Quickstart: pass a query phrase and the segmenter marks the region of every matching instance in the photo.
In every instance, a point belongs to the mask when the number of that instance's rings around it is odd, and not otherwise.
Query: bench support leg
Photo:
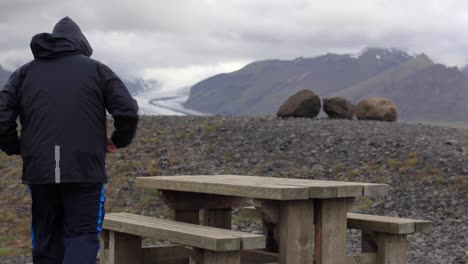
[[[279,251],[279,212],[280,202],[274,200],[260,199],[254,199],[253,201],[256,208],[260,214],[262,218],[263,222],[263,229],[264,227],[263,233],[266,237],[267,241],[266,249],[271,252],[278,253]]]
[[[280,264],[313,263],[314,247],[314,231],[313,227],[314,205],[313,201],[309,200],[296,200],[292,201],[281,201],[280,205],[279,220],[279,238]]]
[[[407,256],[407,236],[405,235],[390,234],[382,233],[378,233],[377,238],[377,264],[388,264],[393,263],[404,264],[408,263]]]
[[[377,234],[371,231],[363,230],[361,230],[361,234],[362,239],[361,250],[362,253],[376,253],[377,251]]]
[[[324,199],[316,200],[315,219],[316,226],[315,227],[315,264],[345,264],[346,260],[347,246],[347,240],[346,236],[347,232],[347,212],[351,206],[354,200],[353,198],[339,198],[335,199]]]
[[[207,226],[215,227],[219,228],[228,229],[230,230],[232,226],[232,209],[230,208],[223,208],[219,209],[205,209],[204,212],[204,225]]]
[[[241,264],[241,258],[240,251],[221,252],[217,252],[208,250],[194,249],[192,254],[190,258],[189,264],[221,264],[219,263],[228,264]]]
[[[99,236],[100,249],[98,253],[98,257],[99,261],[100,264],[109,264],[108,256],[109,248],[109,233],[107,230],[103,230]]]
[[[174,220],[176,221],[188,223],[195,224],[199,225],[200,223],[199,215],[200,216],[199,210],[175,210],[175,216]]]
[[[114,232],[110,231],[109,248],[109,264],[142,264],[142,241],[141,237],[118,232]]]

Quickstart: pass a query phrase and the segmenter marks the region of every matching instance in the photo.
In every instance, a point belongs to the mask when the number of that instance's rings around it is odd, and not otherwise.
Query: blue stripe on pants
[[[35,245],[35,241],[34,228],[32,223],[31,222],[30,229],[30,235],[32,248],[34,249]],[[31,195],[31,188],[28,184],[27,186],[30,193]]]
[[[98,226],[97,228],[98,234],[101,233],[102,229],[103,215],[103,205],[105,201],[105,184],[102,184],[101,194],[100,201],[99,211],[98,222]]]

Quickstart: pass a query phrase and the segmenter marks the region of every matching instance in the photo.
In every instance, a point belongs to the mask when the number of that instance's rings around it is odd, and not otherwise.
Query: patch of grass
[[[439,185],[445,185],[447,183],[447,179],[441,176],[439,176],[434,179],[434,184]]]
[[[387,161],[387,165],[390,169],[394,169],[395,170],[401,167],[401,162],[398,160],[394,159],[390,159]]]
[[[352,206],[351,211],[353,212],[357,212],[366,213],[372,208],[373,202],[369,197],[359,197],[354,205]]]
[[[405,165],[406,166],[411,167],[415,167],[420,164],[420,159],[417,153],[413,152],[408,154],[407,158],[404,163]]]
[[[360,174],[359,170],[355,169],[351,169],[353,170],[349,170],[346,172],[346,176],[350,178],[354,178],[359,176]]]
[[[235,157],[234,156],[231,152],[227,151],[225,152],[224,152],[223,156],[223,160],[226,162],[230,162],[234,161]]]
[[[156,164],[150,163],[146,166],[146,170],[150,176],[157,176],[161,174],[159,167],[156,166]]]
[[[346,172],[346,168],[343,164],[339,163],[337,164],[335,164],[332,169],[333,173],[333,174],[337,175],[344,172],[345,170]]]
[[[378,175],[371,177],[371,182],[374,183],[386,183],[387,181],[386,177],[382,175]]]
[[[464,176],[455,176],[449,185],[449,187],[448,188],[450,192],[457,192],[465,185],[465,181]]]
[[[200,127],[202,128],[204,132],[209,133],[211,133],[216,131],[220,128],[219,127],[218,125],[211,124],[207,124],[207,125]]]

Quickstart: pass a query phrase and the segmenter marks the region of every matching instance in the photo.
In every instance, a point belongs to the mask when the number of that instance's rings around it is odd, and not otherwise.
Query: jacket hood
[[[30,47],[35,59],[49,59],[67,55],[72,55],[81,54],[89,57],[93,54],[93,50],[85,36],[83,34],[79,26],[69,17],[65,17],[58,22],[55,26],[52,33],[41,33],[34,36],[31,42]]]

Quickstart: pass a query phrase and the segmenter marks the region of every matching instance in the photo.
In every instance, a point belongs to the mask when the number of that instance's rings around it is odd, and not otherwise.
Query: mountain
[[[392,68],[379,74],[372,78],[363,82],[342,90],[331,96],[342,96],[351,100],[357,102],[367,97],[378,96],[382,96],[390,98],[395,102],[399,109],[399,114],[404,120],[415,121],[467,121],[468,105],[468,79],[456,68],[447,67],[440,64],[435,64],[425,55],[420,55],[415,58],[397,67]]]
[[[389,49],[370,48],[357,55],[346,55],[328,54],[310,59],[299,58],[292,61],[274,60],[261,61],[252,63],[233,73],[217,75],[195,84],[191,89],[189,98],[183,106],[202,112],[225,115],[266,115],[273,114],[283,101],[295,92],[306,88],[311,89],[320,95],[329,94],[339,91],[366,80],[388,69],[399,65],[414,58],[401,50]]]
[[[467,65],[460,71],[462,71],[467,78],[468,78],[468,65]]]
[[[369,96],[383,96],[394,100],[398,107],[400,119],[410,121],[468,121],[468,79],[456,68],[433,63],[426,54],[412,56],[401,50],[395,49],[390,50],[375,48],[370,48],[357,55],[343,55],[329,54],[311,59],[298,59],[291,61],[269,61],[255,62],[236,72],[214,76],[193,86],[185,106],[206,113],[226,115],[270,115],[275,114],[279,106],[291,95],[301,89],[311,89],[323,98],[334,96],[342,96],[356,103]]]
[[[136,95],[145,90],[145,82],[140,79],[136,79],[132,81],[124,80],[124,82],[129,91],[132,95]],[[8,79],[11,74],[12,73],[6,70],[0,65],[0,88],[1,90],[8,80]]]
[[[7,82],[9,77],[11,73],[2,68],[1,64],[0,67],[0,87],[3,88],[4,84]]]

